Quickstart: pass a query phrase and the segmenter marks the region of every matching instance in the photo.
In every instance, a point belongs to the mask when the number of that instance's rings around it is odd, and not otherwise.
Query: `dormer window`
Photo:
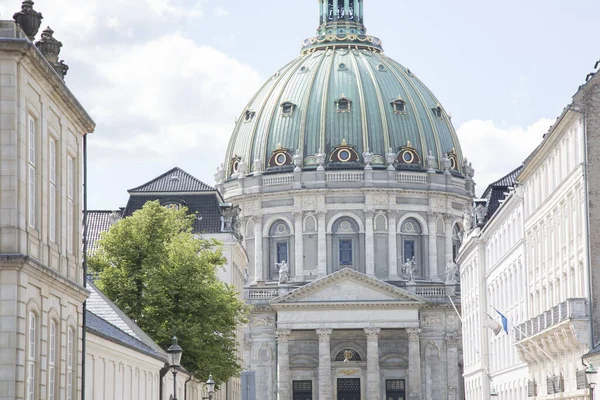
[[[245,114],[244,115],[244,121],[246,122],[250,122],[254,117],[256,113],[255,112],[250,110],[246,110]]]
[[[398,114],[405,114],[406,112],[406,102],[400,98],[397,99],[391,102],[393,108],[395,113]]]
[[[285,102],[281,104],[281,112],[282,116],[292,116],[295,110],[296,106],[296,105],[290,102]]]
[[[342,95],[343,96],[335,101],[335,102],[337,106],[337,112],[350,112],[351,110],[351,100]]]
[[[438,107],[433,108],[434,115],[438,118],[441,118],[442,116],[442,110],[440,106],[436,106]]]

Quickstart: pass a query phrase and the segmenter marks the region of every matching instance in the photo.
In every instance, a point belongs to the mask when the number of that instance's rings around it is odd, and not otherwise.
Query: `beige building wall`
[[[13,21],[0,21],[0,399],[74,399],[80,397],[82,303],[88,295],[82,285],[80,220],[82,177],[83,136],[94,130],[94,123],[46,60]]]

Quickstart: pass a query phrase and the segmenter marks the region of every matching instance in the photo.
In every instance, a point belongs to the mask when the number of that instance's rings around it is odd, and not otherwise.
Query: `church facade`
[[[275,73],[250,100],[237,122],[223,163],[214,176],[226,202],[241,206],[240,227],[249,262],[245,277],[245,297],[252,311],[244,335],[243,399],[285,400],[372,399],[462,399],[462,352],[460,318],[460,296],[455,259],[462,238],[463,210],[470,203],[474,191],[473,168],[463,156],[450,118],[433,94],[410,70],[384,55],[380,39],[367,35],[363,22],[363,1],[319,0],[320,21],[317,36],[304,40],[300,56]]]

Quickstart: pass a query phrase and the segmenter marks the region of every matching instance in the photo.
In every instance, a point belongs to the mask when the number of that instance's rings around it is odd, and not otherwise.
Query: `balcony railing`
[[[434,302],[443,302],[448,301],[448,295],[452,296],[456,302],[460,302],[460,285],[429,285],[421,286],[417,284],[411,288],[402,286],[402,288],[421,297]],[[277,286],[274,283],[273,285],[261,287],[247,287],[245,290],[245,298],[251,303],[265,303],[273,299],[290,292],[302,286],[301,285],[287,286]]]
[[[589,316],[587,299],[581,298],[572,298],[555,306],[541,314],[515,327],[515,336],[516,340],[521,340],[539,333],[570,319],[585,318]]]

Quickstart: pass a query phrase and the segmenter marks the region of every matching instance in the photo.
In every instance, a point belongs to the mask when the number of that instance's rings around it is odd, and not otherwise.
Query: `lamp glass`
[[[595,386],[598,382],[598,370],[592,365],[591,361],[585,371],[587,381],[590,386]]]
[[[170,364],[171,367],[179,367],[182,355],[182,348],[178,345],[177,338],[173,337],[171,346],[167,349],[167,353],[169,354]]]
[[[215,386],[215,382],[213,379],[212,374],[209,374],[209,378],[206,383],[207,388],[209,393],[214,393]]]

